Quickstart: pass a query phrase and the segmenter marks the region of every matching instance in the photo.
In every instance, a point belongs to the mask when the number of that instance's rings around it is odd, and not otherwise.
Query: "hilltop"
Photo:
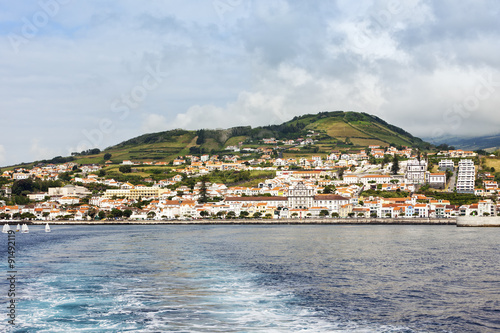
[[[120,163],[124,160],[145,161],[161,161],[170,162],[180,156],[207,154],[228,154],[240,150],[239,154],[246,153],[252,153],[252,149],[268,146],[274,148],[279,147],[279,156],[288,157],[301,157],[313,154],[324,156],[334,150],[345,152],[360,150],[372,145],[383,147],[393,146],[398,147],[405,146],[422,150],[430,150],[433,146],[419,138],[415,137],[403,129],[390,124],[376,116],[361,112],[332,111],[298,116],[282,124],[256,127],[246,126],[240,126],[227,129],[212,129],[190,130],[178,129],[142,135],[107,148],[103,151],[96,148],[83,152],[75,152],[69,157],[56,157],[50,160],[37,161],[21,166],[29,166],[39,163],[62,163],[70,161],[82,164],[104,163],[106,157],[114,163]],[[308,140],[314,144],[300,144],[301,140]],[[283,141],[293,141],[287,145],[283,145]]]
[[[191,154],[218,154],[229,150],[226,148],[256,148],[265,145],[263,139],[274,139],[284,141],[310,138],[314,140],[314,145],[303,146],[290,150],[290,146],[283,150],[284,155],[300,156],[304,154],[325,154],[335,150],[353,150],[360,149],[373,145],[378,145],[382,147],[393,146],[405,146],[423,149],[430,149],[431,145],[396,126],[392,125],[377,117],[366,113],[356,112],[333,111],[297,116],[283,124],[256,127],[246,126],[240,126],[227,129],[214,129],[188,130],[178,129],[141,135],[108,148],[94,156],[74,156],[81,163],[91,163],[101,161],[105,153],[111,154],[113,162],[120,162],[124,160],[144,160],[171,161],[179,156]],[[266,144],[277,146],[270,140]]]

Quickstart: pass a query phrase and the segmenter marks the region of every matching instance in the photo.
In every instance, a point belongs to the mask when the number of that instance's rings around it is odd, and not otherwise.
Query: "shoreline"
[[[457,225],[457,220],[454,218],[358,218],[341,218],[329,219],[307,218],[305,219],[207,219],[185,220],[139,220],[95,221],[52,220],[44,221],[4,221],[4,223],[15,224],[25,223],[29,225],[44,225],[47,223],[54,225]]]
[[[38,225],[42,226],[48,223],[52,225],[453,225],[457,227],[500,227],[500,216],[480,217],[460,216],[455,218],[330,218],[278,219],[204,219],[182,220],[120,220],[112,221],[90,220],[92,221],[68,220],[27,221],[19,220],[0,220],[0,224],[16,225],[17,224]]]

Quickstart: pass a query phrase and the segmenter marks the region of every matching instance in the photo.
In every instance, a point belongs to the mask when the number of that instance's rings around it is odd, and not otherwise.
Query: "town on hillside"
[[[493,167],[489,168],[475,151],[447,150],[434,153],[423,153],[413,148],[373,145],[355,152],[331,151],[327,154],[296,158],[283,157],[268,146],[257,149],[260,158],[248,159],[249,154],[236,146],[226,147],[227,155],[197,154],[185,155],[168,162],[126,160],[111,162],[109,154],[101,164],[83,165],[73,161],[61,163],[39,163],[29,168],[16,168],[0,171],[0,219],[63,220],[179,220],[209,218],[259,218],[264,219],[305,218],[451,218],[457,216],[493,216],[500,211],[498,177]],[[289,145],[314,144],[314,140],[309,138],[300,142],[284,142]],[[262,139],[263,144],[274,144],[278,141],[273,138]]]

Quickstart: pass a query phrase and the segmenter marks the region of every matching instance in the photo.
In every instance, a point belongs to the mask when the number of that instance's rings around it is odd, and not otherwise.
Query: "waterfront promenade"
[[[462,216],[455,218],[308,218],[300,219],[296,218],[290,219],[201,219],[179,220],[92,220],[88,221],[74,220],[26,221],[10,220],[0,224],[10,223],[9,224],[25,223],[29,225],[44,225],[48,223],[52,225],[283,225],[343,225],[455,225],[458,227],[500,227],[500,217],[471,217]]]
[[[456,219],[452,218],[352,218],[306,218],[302,219],[295,218],[291,219],[203,219],[181,220],[108,220],[104,221],[100,220],[82,221],[65,220],[45,221],[29,221],[25,223],[36,225],[44,225],[47,223],[54,225],[130,225],[134,224],[141,225],[157,225],[161,224],[168,225],[263,225],[294,224],[315,225],[313,224],[324,225],[456,225]],[[18,221],[13,221],[12,223],[18,223]]]

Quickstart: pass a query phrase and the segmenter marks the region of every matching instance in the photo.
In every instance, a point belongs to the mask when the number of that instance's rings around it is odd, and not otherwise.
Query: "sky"
[[[0,0],[0,166],[62,156],[96,147],[102,149],[142,134],[173,129],[225,128],[244,125],[259,126],[285,122],[297,115],[339,110],[364,112],[375,115],[420,137],[434,140],[451,136],[477,136],[500,133],[500,2],[493,0],[434,1],[406,0],[371,1],[323,0],[158,0],[85,1],[63,0],[12,1]]]

